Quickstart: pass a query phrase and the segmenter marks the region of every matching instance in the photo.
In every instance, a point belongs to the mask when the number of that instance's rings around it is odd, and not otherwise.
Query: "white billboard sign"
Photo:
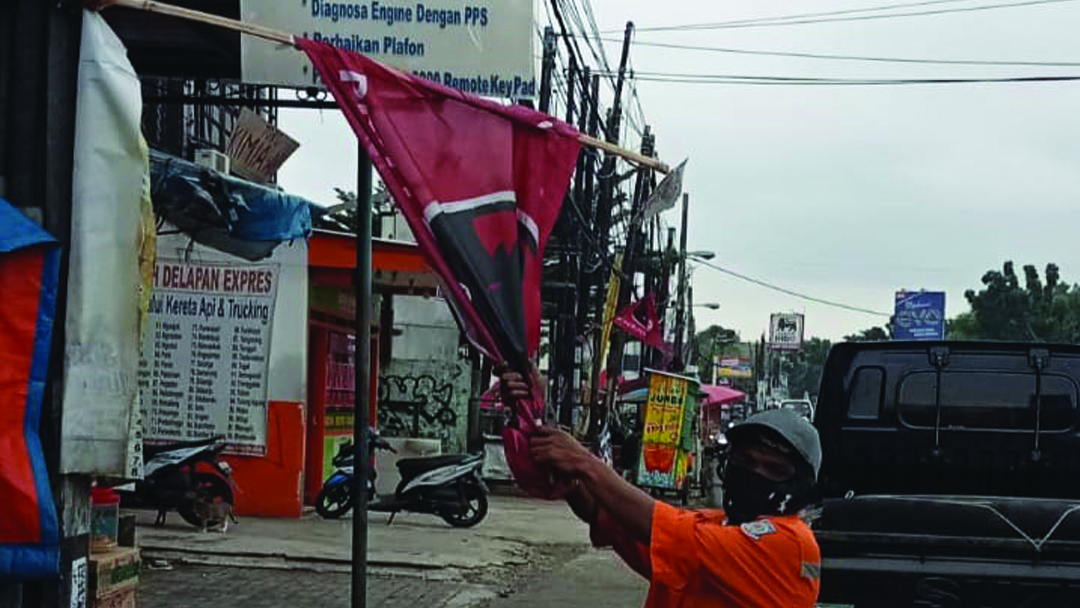
[[[146,441],[183,441],[225,436],[233,453],[263,455],[266,449],[267,381],[271,329],[280,272],[277,264],[246,264],[192,263],[158,258],[153,277],[153,290],[143,342],[139,373],[144,433]]]
[[[484,96],[524,98],[537,95],[533,48],[535,33],[533,22],[533,0],[468,0],[464,3],[447,0],[373,0],[337,2],[326,0],[241,0],[242,19],[364,54],[380,62],[464,91]],[[318,84],[317,76],[304,54],[280,44],[244,35],[241,39],[242,78],[245,82],[296,87],[309,87]]]
[[[770,348],[774,350],[789,351],[796,351],[802,348],[804,329],[804,315],[796,313],[777,313],[770,316]]]

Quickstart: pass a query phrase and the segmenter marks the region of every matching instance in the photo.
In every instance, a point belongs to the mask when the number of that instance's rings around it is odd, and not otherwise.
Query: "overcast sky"
[[[885,86],[802,86],[694,84],[635,82],[646,120],[656,134],[659,156],[673,164],[689,156],[684,189],[691,194],[689,249],[716,251],[716,264],[788,289],[862,308],[889,312],[897,288],[946,290],[949,317],[967,309],[963,290],[978,286],[982,273],[1010,258],[1018,264],[1058,262],[1066,281],[1080,281],[1080,262],[1075,235],[1080,225],[1080,82]],[[1080,2],[1067,2],[905,18],[699,31],[639,31],[636,41],[803,53],[932,59],[1080,62],[1075,33],[1080,23]],[[637,72],[850,78],[973,78],[1080,74],[1080,67],[931,65],[808,59],[689,51],[637,45],[630,52]],[[695,308],[699,329],[717,322],[751,339],[766,329],[770,312],[805,312],[807,334],[834,339],[888,320],[801,300],[700,267],[693,274],[696,302],[720,302],[719,311]],[[621,31],[629,19],[640,28],[779,16],[906,3],[913,0],[832,1],[592,0],[600,29]],[[282,170],[281,181],[286,188],[319,202],[333,203],[332,187],[355,183],[355,138],[336,111],[283,112],[281,126],[303,144]],[[1019,0],[969,0],[893,10],[903,12],[1001,4]],[[618,44],[608,44],[608,57],[617,62]],[[538,22],[547,22],[545,10],[537,9]],[[664,220],[678,225],[674,210]]]

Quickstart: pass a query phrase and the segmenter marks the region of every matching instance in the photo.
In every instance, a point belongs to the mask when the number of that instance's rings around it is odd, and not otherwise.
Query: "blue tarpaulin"
[[[225,175],[202,166],[152,150],[150,160],[152,196],[155,214],[202,244],[253,261],[265,258],[280,243],[307,237],[311,234],[310,201],[268,187]]]
[[[4,293],[0,303],[0,502],[3,506],[3,515],[0,519],[0,582],[56,576],[59,572],[59,530],[42,449],[38,433],[54,318],[59,271],[60,249],[52,237],[4,200],[0,198],[0,284]]]

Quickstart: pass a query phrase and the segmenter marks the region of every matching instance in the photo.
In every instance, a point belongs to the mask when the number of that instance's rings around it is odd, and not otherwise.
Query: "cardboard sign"
[[[298,147],[299,143],[266,121],[259,115],[245,108],[242,112],[228,142],[226,153],[230,160],[230,169],[234,174],[259,183],[266,183],[272,180],[281,166]]]

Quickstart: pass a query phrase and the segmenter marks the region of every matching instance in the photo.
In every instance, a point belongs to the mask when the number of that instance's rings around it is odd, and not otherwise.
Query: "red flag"
[[[538,346],[540,331],[540,275],[544,246],[554,225],[579,152],[578,133],[571,125],[524,107],[496,103],[393,70],[366,57],[324,44],[301,39],[296,43],[305,51],[337,102],[401,210],[428,261],[442,279],[451,305],[470,340],[489,356],[524,372]],[[540,481],[528,455],[526,437],[543,421],[544,407],[538,386],[534,386],[534,400],[515,406],[516,420],[511,430],[522,436],[506,437],[507,457],[519,483],[538,494],[551,495],[546,479]]]
[[[658,317],[654,294],[647,294],[644,298],[630,305],[617,315],[613,323],[633,337],[653,347],[663,347],[664,343],[661,324]]]

